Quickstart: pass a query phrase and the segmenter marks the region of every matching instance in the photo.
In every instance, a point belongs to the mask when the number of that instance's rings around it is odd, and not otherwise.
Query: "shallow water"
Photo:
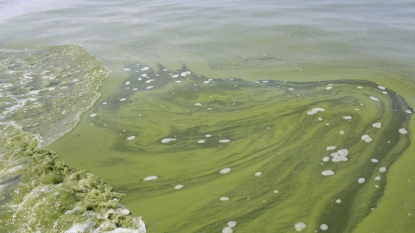
[[[189,1],[72,1],[68,3],[52,0],[38,1],[4,1],[0,3],[0,48],[5,51],[36,49],[50,45],[76,44],[84,47],[112,72],[100,90],[102,97],[82,118],[78,127],[49,147],[58,152],[61,161],[94,173],[125,194],[122,201],[134,216],[142,215],[149,232],[220,232],[230,220],[237,221],[234,232],[253,232],[295,231],[294,225],[298,222],[306,223],[305,232],[321,231],[320,224],[327,224],[329,232],[410,232],[414,230],[415,199],[410,195],[415,189],[411,182],[415,177],[409,165],[415,161],[411,155],[414,124],[406,111],[415,105],[414,91],[415,21],[413,14],[415,6],[410,0],[383,4],[376,1],[320,1],[316,2],[302,1],[212,1],[208,3]],[[340,149],[348,149],[347,162],[324,162],[323,158]],[[47,142],[53,142],[70,128],[76,117],[65,129],[58,127]],[[62,107],[83,111],[69,101],[62,103]],[[312,115],[306,113],[317,106],[326,110]],[[148,176],[158,176],[158,180],[142,181]],[[232,168],[228,174],[219,174],[220,169]],[[159,63],[166,67],[168,76],[159,69]],[[326,146],[338,146],[334,151],[327,151]],[[41,127],[29,132],[42,134]],[[183,71],[191,71],[191,75],[179,76]],[[382,93],[379,85],[386,87],[387,94]],[[19,120],[12,113],[7,120]],[[380,167],[387,167],[386,173],[379,172]],[[376,128],[371,125],[379,122],[382,128]],[[163,144],[165,138],[177,139]],[[365,182],[359,185],[358,178],[365,178]],[[370,162],[371,157],[378,159],[379,163]],[[183,185],[182,189],[174,190],[175,185]],[[229,197],[228,201],[218,201],[222,197]],[[23,113],[20,120],[30,119]],[[410,133],[399,133],[403,127]],[[150,67],[145,72],[136,68]],[[151,77],[140,77],[144,73]]]

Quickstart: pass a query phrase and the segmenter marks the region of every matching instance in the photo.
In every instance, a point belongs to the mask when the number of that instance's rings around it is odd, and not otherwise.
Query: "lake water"
[[[413,145],[415,125],[411,115],[415,101],[415,3],[408,1],[380,2],[371,0],[355,1],[131,1],[97,1],[77,0],[66,2],[53,0],[13,1],[0,1],[0,176],[0,227],[6,232],[237,232],[413,232],[415,228],[415,184]]]

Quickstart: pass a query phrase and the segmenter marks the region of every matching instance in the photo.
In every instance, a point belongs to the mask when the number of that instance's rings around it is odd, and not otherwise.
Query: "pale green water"
[[[408,1],[381,3],[374,1],[311,2],[307,1],[212,1],[208,3],[188,1],[157,1],[147,2],[125,1],[73,1],[69,4],[51,0],[1,2],[0,47],[5,50],[21,50],[60,44],[78,44],[83,46],[113,72],[103,84],[101,99],[83,118],[77,128],[49,147],[60,154],[60,158],[73,167],[82,168],[97,175],[125,194],[123,201],[135,216],[142,215],[149,232],[220,232],[229,220],[238,221],[235,232],[295,232],[294,224],[302,221],[308,225],[302,232],[319,231],[320,224],[327,223],[330,232],[410,232],[414,230],[415,199],[411,195],[415,190],[411,182],[415,177],[411,170],[413,148],[410,143],[414,126],[405,110],[415,105],[414,91],[415,5]],[[177,84],[173,79],[155,75],[158,62],[169,69],[168,74],[181,67],[183,61],[194,76]],[[322,158],[331,154],[325,148],[330,145],[349,149],[349,161],[339,163],[322,163]],[[149,65],[154,83],[138,84],[138,73],[123,71],[126,66],[134,68],[136,63]],[[322,107],[327,111],[308,116],[306,112],[315,107]],[[379,181],[375,181],[379,167],[388,168]],[[197,143],[206,132],[214,135],[201,145]],[[368,143],[363,142],[360,137],[367,132],[374,140]],[[333,170],[335,175],[327,178],[321,175],[322,170]],[[222,176],[218,171],[225,167],[232,167],[232,172]],[[160,176],[159,180],[144,182],[143,178],[152,175]],[[178,138],[166,146],[160,142],[164,138]],[[221,138],[231,139],[230,144],[218,144]],[[382,129],[373,128],[371,124],[382,121]],[[334,203],[339,193],[343,194],[341,204]],[[272,82],[253,85],[255,80],[268,80]],[[366,177],[365,184],[357,184],[358,177]],[[230,196],[230,201],[220,202],[220,196]],[[406,128],[410,134],[399,134],[399,128]],[[385,86],[388,94],[383,94],[377,85]],[[233,77],[236,87],[224,81]],[[372,156],[380,160],[378,164],[370,163]],[[183,189],[173,190],[176,184],[184,184]],[[341,118],[348,115],[354,117],[349,121]],[[333,84],[333,90],[325,90],[328,84]],[[258,171],[264,172],[260,177],[252,175]],[[127,141],[128,136],[135,136],[135,140]],[[380,101],[371,100],[369,96],[377,97]],[[204,84],[209,78],[214,80],[209,84]],[[154,84],[154,89],[143,89]],[[99,114],[91,119],[92,112]],[[292,84],[294,91],[287,90]]]

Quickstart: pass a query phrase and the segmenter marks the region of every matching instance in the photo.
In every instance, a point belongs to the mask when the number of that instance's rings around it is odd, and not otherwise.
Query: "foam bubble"
[[[321,117],[318,118],[319,121],[323,121],[323,118]]]
[[[383,86],[379,86],[377,87],[381,90],[385,90],[387,89]]]
[[[145,67],[140,70],[144,71],[149,70],[149,67]]]
[[[407,134],[408,132],[405,128],[401,128],[400,130],[399,128],[399,133],[403,134]]]
[[[165,138],[161,140],[161,143],[168,143],[174,141],[176,141],[176,138]]]
[[[331,159],[327,156],[323,158],[323,162],[327,162]]]
[[[222,233],[233,233],[233,229],[227,226],[228,227],[226,227],[222,229]]]
[[[199,106],[203,105],[200,103],[195,103],[194,105]]]
[[[146,83],[150,83],[155,81],[155,79],[150,79],[146,80]]]
[[[142,180],[147,181],[156,180],[160,177],[156,176],[149,176],[147,177],[146,177]]]
[[[220,197],[219,200],[222,201],[227,201],[231,198],[227,197],[223,196],[225,197]]]
[[[255,176],[257,176],[257,177],[262,175],[262,172],[257,172],[256,171]]]
[[[337,148],[337,146],[329,146],[325,149],[328,150],[333,150]]]
[[[205,143],[205,140],[199,140],[196,142],[201,143]]]
[[[370,96],[370,100],[371,99],[375,101],[379,101],[379,99],[373,96]]]
[[[213,135],[209,134],[206,134],[205,137],[211,137]]]
[[[232,228],[236,226],[237,224],[237,222],[235,221],[230,221],[227,223],[228,227]]]
[[[385,167],[381,167],[380,169],[379,167],[379,172],[383,173],[387,171],[387,168]]]
[[[375,128],[381,128],[381,126],[382,126],[380,122],[378,122],[371,125]]]
[[[341,199],[337,199],[336,202],[337,203],[341,203],[342,202]]]
[[[120,101],[125,101],[127,99],[125,98],[121,98]]]
[[[331,86],[329,86],[325,88],[326,90],[330,90],[334,87]]]
[[[331,176],[335,174],[334,171],[330,170],[326,170],[322,172],[322,175],[325,176]]]
[[[230,172],[231,170],[231,168],[224,168],[220,170],[221,175],[222,174],[226,174]]]
[[[352,119],[352,116],[345,116],[342,118],[348,120]]]
[[[343,135],[343,134],[346,132],[342,130],[338,132],[340,133],[339,134]]]
[[[226,139],[222,139],[218,141],[221,143],[228,143],[232,140]]]
[[[314,108],[308,111],[307,113],[308,115],[312,115],[318,112],[323,112],[326,110],[324,108],[316,107],[318,108]]]
[[[128,81],[124,84],[126,85],[130,85],[131,82]]]
[[[177,74],[174,75],[172,75],[172,78],[176,78],[180,76]]]
[[[340,150],[336,151],[338,152],[331,153],[332,158],[332,162],[341,162],[346,161],[348,160],[347,156],[348,154],[348,150],[346,149],[342,149]]]
[[[141,77],[147,77],[147,74],[142,74]]]
[[[358,181],[359,184],[365,183],[365,178],[359,178]]]
[[[410,114],[414,113],[412,111],[408,109],[409,110],[405,110],[406,112],[406,113]]]
[[[328,225],[326,224],[321,224],[320,227],[321,230],[326,231],[328,230]]]
[[[94,113],[90,114],[90,117],[96,117],[97,115],[97,113]]]
[[[173,188],[176,190],[181,189],[185,186],[180,184],[178,185],[177,185]]]
[[[177,80],[174,82],[178,83],[181,83],[181,80]]]
[[[155,87],[153,86],[150,86],[146,87],[146,89],[151,89]]]
[[[385,91],[382,91],[382,93],[386,95],[387,94],[389,93]]]
[[[132,140],[136,138],[135,136],[131,136],[126,139],[128,140]]]
[[[373,139],[367,134],[361,136],[361,140],[365,141],[366,142],[371,142]]]
[[[374,158],[373,158],[372,157],[371,162],[376,163],[380,162],[376,159]]]
[[[299,222],[294,225],[295,230],[299,232],[306,228],[306,224],[303,222]]]
[[[357,86],[358,89],[363,89],[363,87],[361,86]]]
[[[278,190],[275,190],[273,191],[275,194],[279,192]]]

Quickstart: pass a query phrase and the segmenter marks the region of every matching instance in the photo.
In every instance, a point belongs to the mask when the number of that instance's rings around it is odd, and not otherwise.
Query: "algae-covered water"
[[[0,232],[267,232],[413,232],[415,228],[415,185],[413,135],[413,113],[415,85],[413,62],[415,58],[415,4],[407,1],[384,2],[370,1],[209,1],[73,1],[66,3],[54,0],[32,1],[0,1]]]

